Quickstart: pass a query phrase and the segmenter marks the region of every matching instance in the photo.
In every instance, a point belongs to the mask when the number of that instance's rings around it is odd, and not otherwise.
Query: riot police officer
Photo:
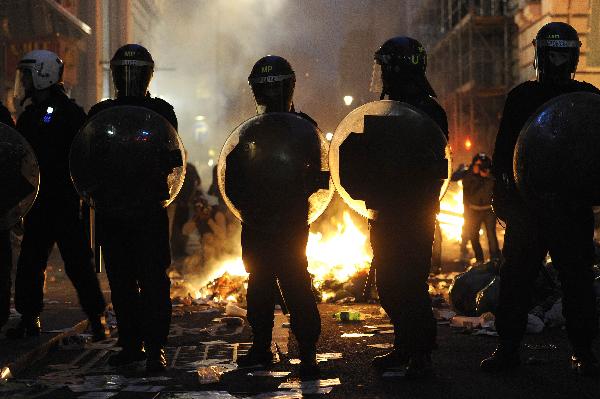
[[[299,196],[301,204],[289,205],[284,224],[277,226],[277,232],[266,232],[244,223],[242,225],[241,243],[243,261],[249,276],[247,294],[248,318],[253,334],[253,345],[247,354],[238,358],[238,366],[269,365],[274,361],[271,346],[275,302],[280,288],[290,313],[292,330],[299,344],[301,377],[317,376],[319,372],[316,362],[316,345],[320,332],[320,319],[307,268],[306,248],[308,237],[307,215],[308,211],[308,201],[306,197]],[[295,74],[287,60],[278,56],[269,55],[257,61],[253,67],[248,79],[254,95],[258,114],[278,112],[295,113],[292,99],[295,83]],[[305,114],[298,113],[315,125],[317,124]],[[227,175],[227,179],[235,179],[233,172]]]
[[[97,209],[97,232],[105,260],[111,291],[111,297],[117,320],[121,351],[109,358],[109,365],[120,366],[145,359],[147,371],[158,372],[166,369],[166,360],[164,350],[170,328],[171,315],[170,280],[166,271],[171,262],[169,240],[169,223],[166,209],[157,204],[155,208],[145,210],[143,215],[132,217],[103,214],[101,209]],[[89,118],[111,107],[129,105],[147,108],[161,115],[177,130],[177,119],[173,108],[167,101],[149,96],[148,88],[154,69],[154,62],[148,50],[138,44],[127,44],[118,49],[111,60],[110,66],[117,99],[100,102],[90,109]]]
[[[11,285],[12,255],[12,250],[10,236],[10,230],[4,230],[0,227],[0,329],[5,325],[8,320],[10,313]],[[14,128],[15,125],[10,113],[6,107],[0,103],[0,122],[6,125]]]
[[[374,255],[372,264],[376,269],[376,282],[381,304],[393,323],[395,334],[394,348],[392,352],[374,359],[372,364],[377,368],[406,367],[407,377],[421,377],[432,373],[431,353],[436,344],[436,323],[433,317],[427,283],[430,268],[436,215],[439,208],[440,181],[425,178],[416,181],[390,200],[381,200],[377,218],[370,224],[370,238]],[[427,56],[424,48],[417,40],[407,37],[395,37],[385,42],[374,54],[376,73],[381,73],[381,99],[387,95],[389,99],[406,103],[424,112],[437,124],[447,138],[448,128],[445,110],[432,98],[436,95],[425,75]],[[380,84],[374,77],[373,85]]]
[[[480,364],[483,371],[497,371],[516,367],[520,363],[519,348],[527,323],[527,314],[531,304],[531,288],[538,273],[539,267],[549,250],[554,264],[558,266],[563,295],[564,312],[567,320],[567,333],[573,349],[572,366],[577,372],[588,375],[598,375],[598,363],[591,349],[592,342],[597,334],[598,324],[591,268],[594,253],[593,240],[593,216],[591,208],[570,203],[561,210],[560,232],[543,227],[548,224],[529,208],[517,191],[513,174],[513,154],[519,133],[527,120],[542,104],[561,94],[579,91],[600,93],[593,85],[574,80],[581,45],[576,29],[565,23],[553,22],[541,27],[534,41],[536,80],[524,82],[512,89],[507,98],[495,145],[493,160],[493,173],[496,177],[493,201],[497,216],[507,222],[503,252],[504,260],[500,270],[502,280],[498,310],[496,316],[496,325],[500,338],[497,350]]]
[[[73,139],[85,120],[85,114],[82,108],[66,95],[62,84],[63,62],[55,53],[44,50],[34,50],[23,57],[18,65],[14,95],[23,103],[28,99],[32,100],[17,120],[16,128],[33,147],[40,166],[41,184],[36,202],[24,220],[24,234],[17,266],[15,289],[15,307],[22,317],[17,327],[8,331],[7,336],[11,338],[40,335],[41,329],[39,316],[43,307],[43,290],[47,261],[51,250],[56,242],[64,262],[65,270],[76,290],[82,307],[90,321],[94,339],[99,340],[106,336],[101,320],[105,304],[91,261],[91,252],[87,242],[83,223],[80,216],[80,201],[71,181],[69,170],[69,151]]]

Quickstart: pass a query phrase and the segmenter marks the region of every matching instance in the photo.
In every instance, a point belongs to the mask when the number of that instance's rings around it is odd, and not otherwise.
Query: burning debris
[[[322,302],[347,303],[362,297],[373,256],[369,241],[368,225],[366,220],[351,212],[341,200],[336,197],[324,215],[311,226],[306,252],[316,294]],[[199,244],[192,255],[186,257],[169,272],[172,282],[172,297],[189,304],[199,300],[220,303],[234,302],[244,305],[247,285],[247,277],[241,257],[240,234],[240,223],[226,210],[214,206],[211,217],[205,220],[202,226],[186,227],[187,232],[195,235],[197,230]],[[438,217],[444,243],[454,245],[460,243],[461,231],[463,222],[462,185],[453,183],[441,203],[441,211]],[[448,288],[458,273],[446,273],[431,276],[429,294],[448,300]]]

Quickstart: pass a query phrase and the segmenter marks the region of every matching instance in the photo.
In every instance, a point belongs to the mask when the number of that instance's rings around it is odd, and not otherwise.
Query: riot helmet
[[[288,112],[293,110],[293,95],[295,84],[295,74],[291,66],[287,60],[281,57],[272,55],[267,55],[256,62],[248,78],[248,81],[252,89],[256,104],[257,113],[274,112]]]
[[[371,91],[376,92],[381,92],[380,99],[384,99],[385,95],[391,95],[395,97],[404,94],[409,90],[414,91],[415,88],[420,91],[424,92],[428,95],[435,97],[436,95],[425,75],[427,63],[427,53],[421,43],[414,39],[409,37],[399,36],[388,40],[374,53],[374,63],[372,80],[371,85]]]
[[[541,82],[563,82],[573,78],[576,70],[579,58],[581,43],[577,32],[571,25],[561,22],[552,22],[543,26],[538,32],[533,42],[535,52],[534,67],[536,71],[537,80]]]
[[[22,57],[18,64],[14,89],[14,97],[22,103],[28,98],[31,97],[36,90],[44,90],[62,82],[64,66],[63,61],[53,52],[46,50],[33,50]]]
[[[146,48],[137,44],[127,44],[118,49],[110,62],[110,66],[117,97],[130,96],[139,97],[143,97],[147,95],[148,87],[154,71],[154,62],[151,55]]]

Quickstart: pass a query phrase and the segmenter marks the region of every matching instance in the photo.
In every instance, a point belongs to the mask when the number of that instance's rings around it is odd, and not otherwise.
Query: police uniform
[[[582,91],[600,94],[599,90],[589,83],[570,80],[561,85],[529,81],[521,84],[512,90],[507,98],[495,146],[493,172],[497,179],[494,192],[494,208],[499,217],[507,223],[503,251],[504,261],[499,272],[502,280],[498,310],[496,316],[496,324],[501,340],[505,345],[515,347],[521,341],[527,325],[527,315],[531,305],[531,288],[548,251],[558,269],[563,293],[563,307],[567,322],[567,333],[575,351],[589,349],[598,329],[598,324],[591,266],[594,258],[593,233],[594,221],[591,207],[573,205],[565,208],[551,221],[542,221],[526,206],[516,189],[513,174],[513,157],[515,145],[521,129],[532,114],[543,104],[561,94]]]
[[[312,288],[311,278],[307,270],[308,264],[306,253],[309,231],[309,227],[306,222],[308,213],[308,199],[303,192],[294,197],[299,201],[290,201],[287,205],[287,210],[276,232],[266,232],[243,223],[241,236],[242,256],[244,264],[249,275],[247,294],[248,320],[253,332],[253,346],[260,351],[270,351],[274,318],[274,307],[279,297],[279,289],[289,310],[291,329],[299,344],[301,355],[314,353],[321,329],[320,318]],[[297,114],[308,120],[316,126],[316,122],[304,113]],[[295,189],[304,190],[303,182],[298,182]]]
[[[85,112],[74,101],[68,98],[61,86],[53,86],[48,100],[28,105],[17,121],[17,129],[31,145],[36,155],[40,169],[40,186],[36,201],[24,220],[24,234],[17,266],[15,289],[15,300],[16,310],[21,313],[24,319],[38,317],[43,308],[43,290],[47,261],[54,244],[57,244],[64,262],[65,270],[76,290],[82,307],[88,318],[98,320],[106,307],[91,260],[91,254],[80,212],[80,199],[71,181],[69,169],[69,151],[74,137],[82,126],[85,119]]]
[[[381,305],[391,319],[395,333],[394,349],[404,355],[419,354],[429,354],[436,345],[436,323],[433,317],[427,282],[431,266],[432,248],[436,215],[439,209],[439,193],[442,185],[439,181],[421,180],[400,189],[400,196],[394,196],[394,201],[380,204],[377,219],[370,221],[370,238],[373,254],[372,266],[376,268],[376,283]],[[448,126],[445,111],[431,96],[424,94],[406,98],[395,98],[391,95],[390,99],[405,102],[423,111],[437,123],[447,138],[448,134]]]
[[[117,319],[119,334],[119,344],[126,350],[134,352],[142,350],[145,346],[147,350],[160,349],[166,345],[170,328],[171,314],[170,281],[166,271],[171,262],[169,240],[169,223],[166,209],[157,203],[155,209],[149,209],[141,217],[119,217],[103,214],[101,210],[97,210],[97,232],[102,249],[111,290],[111,298]],[[163,116],[177,130],[177,119],[172,106],[160,98],[125,96],[112,100],[106,100],[93,106],[89,113],[89,118],[102,111],[117,106],[140,106],[151,110]]]

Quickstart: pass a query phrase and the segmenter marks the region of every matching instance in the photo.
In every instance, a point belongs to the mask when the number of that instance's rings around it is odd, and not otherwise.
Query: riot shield
[[[440,198],[445,194],[451,172],[450,157],[450,149],[443,133],[437,124],[423,112],[407,104],[395,101],[383,100],[369,103],[355,109],[346,116],[337,127],[332,140],[329,155],[329,162],[334,185],[346,203],[359,214],[370,219],[374,219],[380,198],[389,198],[395,195],[401,196],[412,183],[435,180],[444,181],[439,194]]]
[[[115,106],[99,113],[86,123],[74,139],[70,154],[70,167],[72,180],[80,196],[92,207],[105,214],[122,217],[141,216],[149,209],[166,206],[175,198],[183,183],[185,172],[185,157],[181,140],[172,125],[158,113],[143,107],[135,106]]]
[[[0,197],[0,230],[6,230],[12,227],[26,214],[33,204],[37,195],[40,179],[39,168],[35,154],[28,142],[14,129],[0,122],[0,186],[2,190]]]
[[[517,186],[523,198],[535,207],[551,205],[553,201],[573,201],[590,205],[600,205],[600,95],[584,92],[576,92],[559,96],[542,105],[530,118],[521,130],[514,152],[514,175]]]
[[[226,141],[220,154],[217,172],[220,192],[232,213],[242,222],[260,230],[273,232],[293,223],[312,223],[325,210],[333,195],[333,184],[329,176],[327,158],[328,144],[319,129],[311,122],[293,113],[265,113],[249,119],[236,128]]]

